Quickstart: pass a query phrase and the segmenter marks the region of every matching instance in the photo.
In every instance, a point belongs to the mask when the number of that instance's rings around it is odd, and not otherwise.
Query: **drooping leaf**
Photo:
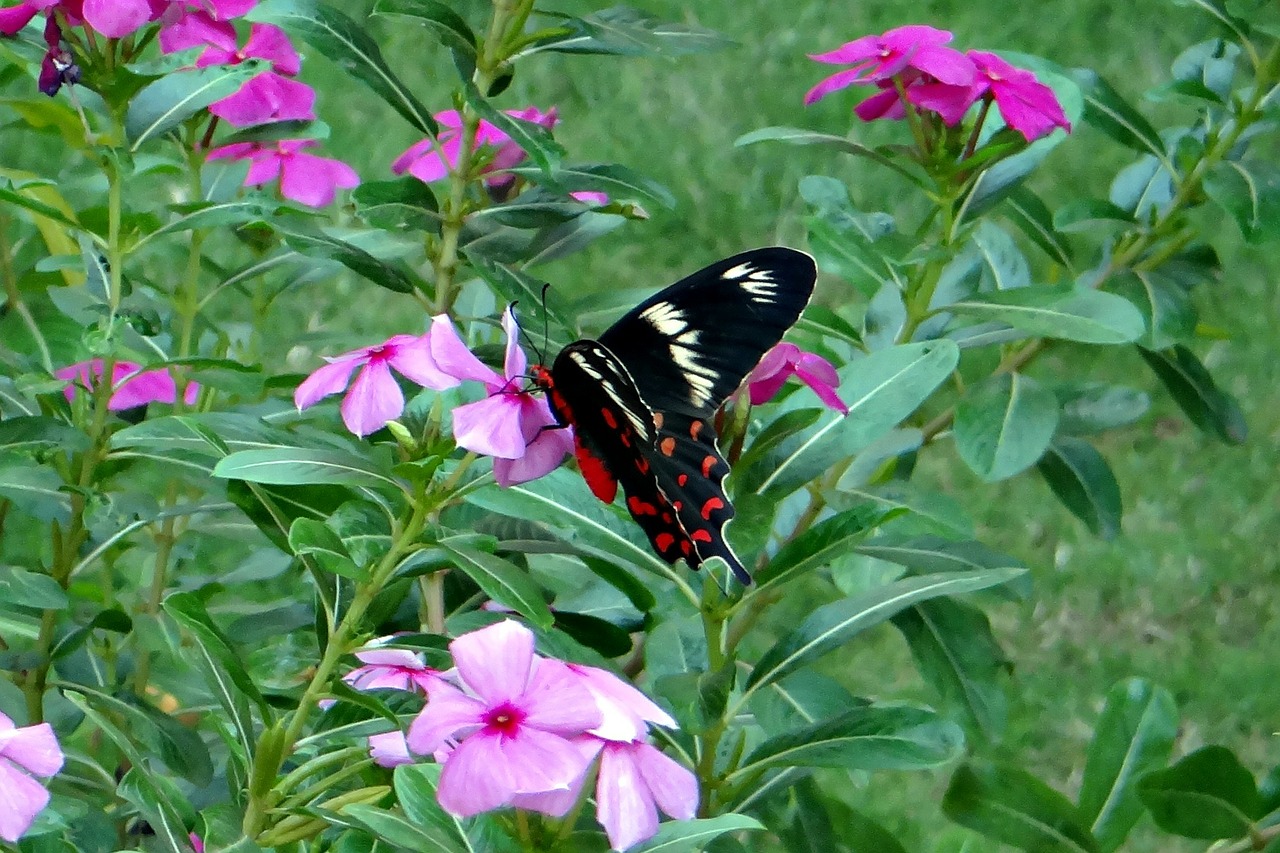
[[[846,553],[855,544],[861,541],[888,516],[896,512],[872,505],[864,504],[842,512],[818,523],[784,546],[762,570],[756,573],[757,592],[786,582],[806,572],[821,568]]]
[[[528,574],[507,560],[445,540],[438,544],[453,557],[457,568],[473,580],[489,598],[518,612],[543,631],[550,629],[554,620],[538,586]]]
[[[214,476],[272,485],[305,485],[323,483],[379,487],[397,484],[380,466],[363,457],[342,451],[301,448],[294,447],[238,451],[220,460],[213,469]]]
[[[1139,348],[1139,353],[1170,393],[1174,400],[1193,424],[1203,432],[1230,444],[1242,444],[1247,436],[1247,426],[1238,402],[1218,385],[1205,367],[1189,348],[1179,345],[1168,350],[1156,351]]]
[[[1045,451],[1053,437],[1058,422],[1058,402],[1050,389],[1021,374],[1005,373],[994,377],[969,391],[956,406],[954,429],[957,451],[966,464],[985,481],[993,482],[1013,476],[1035,463]]]
[[[1038,469],[1060,501],[1095,534],[1108,540],[1119,533],[1122,513],[1121,493],[1114,475],[1104,457],[1090,444],[1082,439],[1062,435],[1054,440],[1039,462]]]
[[[396,293],[412,293],[416,283],[403,265],[382,260],[351,242],[327,233],[317,228],[299,223],[276,220],[271,224],[282,236],[286,244],[300,253],[337,262],[372,282]]]
[[[1115,294],[1065,285],[1039,285],[995,293],[981,294],[947,305],[946,311],[985,320],[1002,322],[1031,335],[1096,344],[1119,344],[1138,340],[1145,330],[1141,314],[1129,301]]]
[[[669,821],[661,824],[656,834],[647,841],[631,849],[632,853],[695,853],[702,850],[713,840],[727,833],[764,829],[762,825],[753,818],[738,814],[723,814],[716,817],[686,821]]]
[[[1261,800],[1254,778],[1230,749],[1211,744],[1193,752],[1166,769],[1149,772],[1137,780],[1137,793],[1159,827],[1168,832],[1185,837],[1209,840],[1241,837],[1248,833],[1255,819],[1261,816]]]
[[[1103,78],[1088,69],[1075,69],[1074,76],[1084,92],[1086,121],[1106,133],[1118,142],[1134,149],[1160,156],[1164,155],[1164,145],[1157,131],[1138,110],[1130,104]]]
[[[604,9],[581,18],[557,13],[544,13],[559,19],[557,26],[523,52],[527,55],[536,51],[633,56],[653,55],[666,56],[679,56],[722,49],[732,43],[723,36],[708,29],[686,24],[663,21],[643,11],[621,5]]]
[[[1032,853],[1097,853],[1098,845],[1087,829],[1078,809],[1063,796],[1026,771],[1018,767],[987,764],[965,763],[953,774],[942,804],[943,812],[952,820],[995,840]]]
[[[436,199],[429,186],[416,178],[410,176],[393,180],[364,182],[352,192],[352,199],[356,206],[356,214],[373,227],[394,232],[438,232],[440,227],[440,216]]]

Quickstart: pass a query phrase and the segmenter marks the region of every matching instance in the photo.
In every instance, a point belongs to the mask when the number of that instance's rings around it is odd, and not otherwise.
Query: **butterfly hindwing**
[[[707,267],[666,288],[629,312],[595,341],[585,340],[568,345],[557,357],[550,371],[535,368],[536,382],[546,390],[560,423],[574,426],[579,463],[590,488],[600,499],[611,502],[621,484],[629,512],[647,535],[656,552],[669,563],[684,558],[694,570],[710,557],[721,557],[744,584],[751,579],[723,536],[724,525],[735,515],[722,484],[730,468],[718,449],[711,420],[716,410],[796,321],[813,292],[817,268],[809,255],[779,246],[741,253]]]

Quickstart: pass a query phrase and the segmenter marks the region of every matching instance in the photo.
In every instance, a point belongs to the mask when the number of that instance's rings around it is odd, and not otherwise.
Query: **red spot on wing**
[[[712,535],[710,531],[705,529],[699,529],[693,531],[690,535],[690,539],[697,541],[708,543],[712,542]]]
[[[593,454],[581,441],[579,436],[575,436],[576,456],[583,476],[593,494],[600,500],[606,503],[612,503],[616,497],[618,485],[616,480],[609,471],[604,462]]]
[[[632,514],[636,516],[653,515],[658,515],[658,508],[652,503],[643,500],[635,496],[630,496],[627,500],[628,507]]]
[[[701,515],[706,520],[710,520],[711,515],[715,510],[724,508],[725,504],[721,498],[717,497],[710,497],[703,505],[701,509]]]
[[[675,511],[678,512],[682,509],[682,501],[676,501],[672,502],[672,506]]]
[[[703,421],[695,420],[690,425],[690,436],[696,441],[704,425]]]
[[[601,413],[602,417],[608,427],[608,428],[616,430],[618,425],[617,421],[611,410],[607,408],[602,408]]]
[[[665,456],[669,457],[673,456],[676,446],[676,441],[674,437],[669,436],[661,440],[659,446],[660,450]]]
[[[702,462],[701,469],[703,476],[709,478],[711,475],[711,471],[715,466],[717,462],[717,458],[712,455],[707,455]]]
[[[689,556],[693,549],[692,543],[689,539],[685,539],[680,542],[681,550],[684,556]]]
[[[624,430],[618,433],[619,439],[623,446],[628,448],[632,447],[631,435],[630,430]]]
[[[656,430],[660,430],[664,423],[664,415],[660,412],[653,412],[653,422]]]
[[[665,552],[671,549],[675,542],[675,538],[671,533],[663,532],[654,537],[654,544],[660,553]]]
[[[636,457],[636,469],[642,474],[647,475],[650,470],[650,464],[647,459],[642,455]]]
[[[689,475],[682,473],[677,476],[677,482],[679,486],[683,487],[687,484]]]

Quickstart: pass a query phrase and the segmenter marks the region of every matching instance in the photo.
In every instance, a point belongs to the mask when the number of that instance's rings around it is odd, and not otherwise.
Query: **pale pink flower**
[[[504,487],[538,478],[555,469],[573,449],[572,432],[567,428],[560,429],[544,396],[536,396],[524,389],[528,361],[518,342],[518,325],[509,307],[504,313],[502,323],[507,335],[504,371],[501,375],[480,361],[457,339],[449,343],[448,365],[442,364],[446,372],[458,378],[483,382],[488,392],[487,398],[454,409],[452,414],[456,444],[468,450],[494,457],[495,480]]]
[[[116,361],[113,367],[111,382],[114,389],[108,403],[109,410],[114,411],[134,408],[156,402],[173,404],[176,399],[176,383],[168,369],[162,368],[147,370],[140,365],[129,361]],[[63,390],[65,396],[69,401],[86,388],[92,389],[102,374],[104,363],[102,359],[92,359],[64,367],[54,371],[54,376],[70,382]],[[194,405],[200,390],[196,382],[188,382],[184,394],[184,402],[188,405]]]
[[[353,654],[364,664],[343,676],[343,680],[359,691],[384,688],[410,691],[416,689],[425,692],[430,683],[438,677],[438,673],[426,665],[418,654],[408,649],[396,649],[380,648],[379,644],[395,640],[393,635],[373,641]]]
[[[529,628],[508,620],[460,636],[449,645],[463,690],[437,679],[429,688],[429,704],[412,723],[407,737],[409,748],[417,754],[434,753],[452,739],[458,743],[446,759],[437,791],[440,805],[454,816],[465,817],[511,804],[516,795],[567,789],[582,777],[590,760],[568,739],[600,725],[601,715],[586,687],[563,666],[548,666],[534,655],[534,637]]]
[[[943,83],[968,86],[974,78],[974,63],[959,51],[944,46],[953,39],[952,33],[923,25],[909,25],[890,30],[881,35],[863,36],[832,51],[809,56],[816,61],[831,64],[851,64],[850,68],[838,72],[822,80],[805,95],[804,103],[812,104],[834,91],[856,84],[874,84],[911,70]]]
[[[443,371],[432,353],[432,340],[445,326],[452,332],[452,325],[444,314],[433,318],[431,330],[422,336],[398,335],[377,346],[365,347],[326,359],[329,363],[314,372],[297,387],[294,398],[298,410],[314,405],[324,397],[349,389],[340,406],[343,421],[351,432],[364,437],[401,415],[404,405],[403,395],[392,373],[392,369],[421,386],[441,390],[457,386],[460,381]],[[350,376],[357,368],[362,368],[353,383]]]
[[[392,768],[404,764],[412,763],[413,759],[408,749],[407,741],[403,732],[397,730],[381,734],[371,735],[368,739],[370,755],[374,762],[383,767]]]
[[[351,167],[341,161],[308,153],[302,149],[317,146],[316,140],[279,140],[272,142],[254,142],[236,143],[220,147],[209,152],[207,159],[249,160],[251,164],[243,186],[261,185],[279,178],[281,193],[284,197],[312,207],[323,207],[333,202],[338,188],[352,188],[359,185],[360,178]]]
[[[49,793],[33,776],[52,776],[60,770],[64,761],[63,753],[49,723],[17,728],[9,717],[0,712],[0,838],[14,845],[30,826],[38,813],[49,803]]]
[[[600,725],[587,733],[609,741],[628,741],[644,738],[651,723],[670,728],[676,727],[675,720],[635,687],[607,670],[582,664],[564,662],[560,664],[580,679],[591,694],[601,712],[602,720]]]
[[[994,100],[1006,124],[1023,135],[1028,143],[1047,134],[1057,127],[1070,131],[1071,127],[1053,90],[1037,80],[1032,72],[1014,67],[993,53],[978,51],[969,51],[968,55],[975,64],[978,73],[975,79],[973,98],[988,93]]]
[[[643,740],[630,742],[605,742],[602,748],[596,788],[597,818],[604,827],[613,850],[624,850],[653,836],[658,830],[658,810],[677,820],[690,820],[696,815],[699,795],[697,779],[692,772]]]
[[[794,375],[811,388],[826,406],[844,414],[848,414],[848,408],[841,400],[836,391],[840,382],[837,371],[827,360],[813,353],[803,351],[793,343],[781,342],[768,351],[746,379],[751,405],[759,405],[773,398],[788,378]]]

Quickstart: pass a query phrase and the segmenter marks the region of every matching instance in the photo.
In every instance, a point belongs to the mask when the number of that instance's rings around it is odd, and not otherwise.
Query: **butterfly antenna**
[[[541,296],[544,325],[544,349],[548,346],[549,338],[549,317],[547,309],[547,294],[552,285],[548,282],[545,282],[541,290]]]
[[[525,344],[534,352],[537,357],[537,363],[541,363],[543,358],[532,338],[529,337],[521,324],[517,321],[517,326],[518,334]],[[516,307],[519,301],[514,301],[510,304],[509,309],[514,316]]]

